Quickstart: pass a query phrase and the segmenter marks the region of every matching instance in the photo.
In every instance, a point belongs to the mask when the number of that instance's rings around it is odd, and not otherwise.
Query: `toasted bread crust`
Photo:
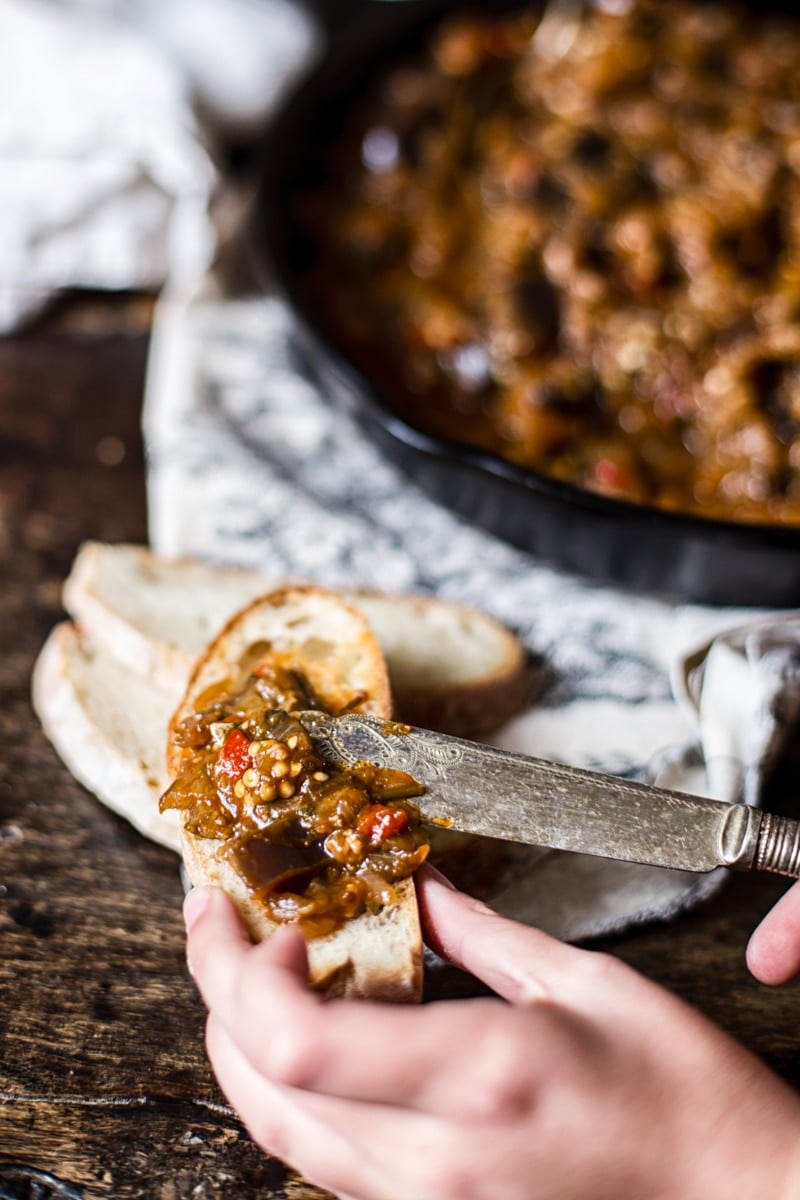
[[[234,676],[242,656],[255,644],[263,644],[263,662],[272,654],[304,673],[324,707],[334,712],[344,707],[379,717],[391,716],[391,692],[381,649],[364,616],[333,593],[312,586],[282,588],[254,602],[230,620],[195,666],[183,699],[170,722],[166,753],[170,771],[175,774],[193,751],[178,744],[176,734],[181,721],[196,711],[196,700],[209,688]],[[413,881],[406,880],[396,887],[398,902],[377,913],[356,917],[328,936],[308,940],[311,984],[331,994],[386,1000],[419,1000],[422,982],[422,945]],[[252,936],[259,941],[269,936],[277,927],[238,875],[217,852],[222,844],[212,839],[196,837],[184,829],[182,834],[184,861],[192,883],[220,885],[234,900]]]
[[[169,782],[164,754],[163,735],[176,696],[158,688],[93,646],[73,623],[63,622],[52,629],[36,661],[32,681],[32,701],[45,733],[71,773],[106,806],[125,818],[143,835],[179,853],[180,849],[180,823],[177,812],[159,813],[159,797]]]
[[[332,713],[345,708],[380,718],[392,716],[391,687],[381,648],[364,616],[335,593],[310,585],[282,587],[256,600],[230,618],[195,664],[182,700],[170,722],[167,739],[167,762],[171,773],[176,773],[187,753],[176,744],[175,733],[180,722],[195,711],[195,701],[206,689],[235,675],[242,656],[256,643],[264,643],[264,660],[272,653],[288,656]]]

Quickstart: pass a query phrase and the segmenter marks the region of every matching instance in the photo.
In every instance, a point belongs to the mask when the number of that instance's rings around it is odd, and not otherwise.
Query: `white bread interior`
[[[46,734],[70,772],[108,807],[123,817],[145,836],[179,853],[181,823],[177,812],[159,813],[159,799],[171,780],[166,767],[165,730],[179,698],[174,691],[160,687],[133,672],[83,636],[74,624],[65,622],[53,628],[35,664],[32,681],[32,702]]]
[[[128,543],[113,544],[88,541],[81,546],[62,589],[65,609],[84,630],[91,631],[92,640],[136,672],[167,687],[184,688],[197,657],[232,615],[277,584],[260,573],[233,567],[214,566],[194,559],[170,559],[157,555],[147,547]]]
[[[472,739],[481,738],[499,728],[525,705],[528,689],[525,651],[521,643],[503,624],[481,610],[419,594],[390,594],[358,590],[346,596],[366,614],[381,644],[388,667],[398,717],[410,724]]]

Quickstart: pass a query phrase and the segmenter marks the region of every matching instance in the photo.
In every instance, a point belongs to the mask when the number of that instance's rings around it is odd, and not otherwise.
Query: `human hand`
[[[763,919],[752,935],[747,948],[747,963],[754,976],[765,984],[775,985],[784,984],[800,974],[800,880],[788,889]]]
[[[193,973],[209,1009],[206,1046],[219,1082],[258,1144],[346,1200],[740,1200],[800,1196],[800,1100],[756,1059],[682,1002],[611,957],[571,947],[499,916],[423,870],[418,885],[429,943],[452,962],[479,977],[503,998],[442,1002],[412,1008],[343,1000],[323,1001],[307,987],[304,942],[289,928],[256,947],[251,944],[232,905],[220,891],[204,888],[187,898],[188,951]]]

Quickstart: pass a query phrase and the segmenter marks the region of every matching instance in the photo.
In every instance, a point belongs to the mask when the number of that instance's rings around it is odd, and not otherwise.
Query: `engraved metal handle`
[[[753,869],[800,879],[800,820],[767,813],[762,813],[757,838]]]
[[[424,820],[470,833],[640,863],[703,873],[721,866],[740,871],[761,871],[800,879],[800,820],[770,814],[741,802],[731,803],[661,789],[637,781],[611,777],[392,722],[350,713],[337,716],[311,711],[297,714],[323,756],[335,762],[353,763],[360,760],[408,771],[426,790],[414,799]]]

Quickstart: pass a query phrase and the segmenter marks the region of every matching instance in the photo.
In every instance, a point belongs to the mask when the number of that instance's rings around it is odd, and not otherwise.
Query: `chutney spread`
[[[445,21],[416,55],[386,68],[350,107],[340,134],[325,152],[323,179],[301,195],[302,223],[312,253],[301,286],[321,326],[411,424],[593,492],[718,519],[800,525],[800,23],[796,18],[689,0],[595,0],[544,39],[538,8],[503,16],[469,13]]]
[[[300,672],[274,661],[246,666],[239,681],[226,680],[198,697],[196,711],[182,721],[176,732],[176,744],[190,752],[176,778],[161,800],[161,809],[181,809],[188,834],[221,841],[220,853],[245,882],[274,921],[299,923],[307,936],[321,936],[366,911],[375,911],[397,900],[393,884],[411,874],[425,860],[429,846],[412,799],[425,789],[407,773],[360,762],[347,767],[323,760],[295,712],[323,707]]]

